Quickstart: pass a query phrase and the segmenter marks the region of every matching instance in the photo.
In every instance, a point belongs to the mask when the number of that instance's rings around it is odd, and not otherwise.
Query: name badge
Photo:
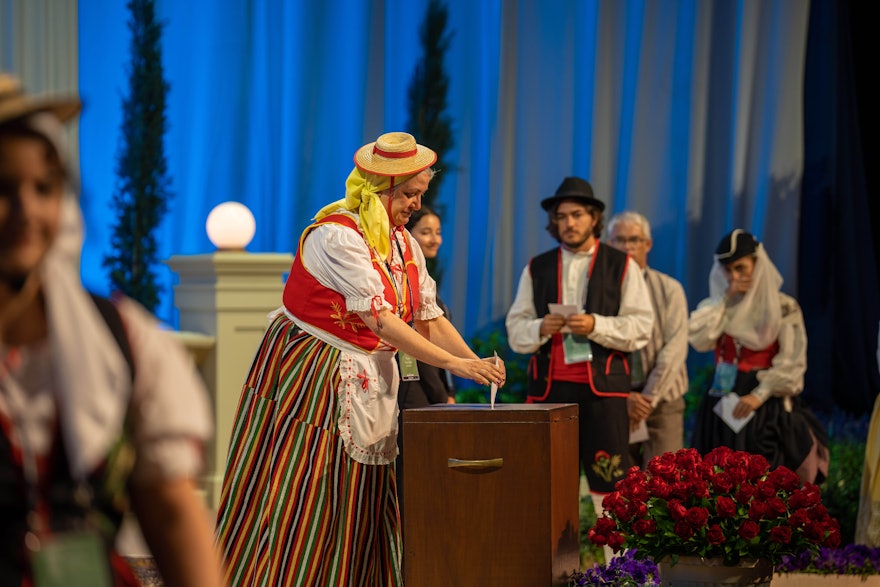
[[[73,585],[87,585],[97,587],[110,587],[112,583],[107,553],[98,535],[91,532],[70,532],[57,534],[44,538],[38,538],[33,532],[28,535],[26,541],[31,554],[31,563],[35,587],[69,587]]]
[[[568,333],[563,335],[563,342],[564,360],[565,364],[572,364],[591,361],[593,357],[592,351],[589,339],[585,336]]]
[[[719,362],[716,366],[713,382],[708,394],[709,396],[718,397],[725,395],[733,390],[737,374],[737,365],[725,362]]]
[[[401,381],[417,381],[420,379],[417,362],[415,358],[403,352],[398,352],[398,360],[399,362]]]

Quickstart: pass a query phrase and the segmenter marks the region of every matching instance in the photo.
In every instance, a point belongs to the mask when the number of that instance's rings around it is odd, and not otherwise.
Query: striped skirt
[[[338,350],[300,330],[283,313],[271,323],[259,348],[243,390],[233,428],[218,515],[217,541],[226,565],[226,582],[232,586],[302,585],[307,586],[401,586],[401,538],[394,465],[365,465],[348,458],[337,428]]]

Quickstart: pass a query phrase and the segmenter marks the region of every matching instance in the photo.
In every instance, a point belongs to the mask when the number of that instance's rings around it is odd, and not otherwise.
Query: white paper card
[[[630,432],[629,443],[633,444],[647,441],[649,438],[648,428],[647,427],[646,420],[642,420],[635,429],[631,429]]]
[[[490,387],[490,408],[494,410],[494,405],[497,393],[498,386],[497,383],[493,382]],[[494,363],[497,367],[499,364],[499,358],[496,351],[494,354]]]
[[[567,304],[549,303],[548,305],[549,313],[561,315],[566,318],[575,314],[581,313],[581,309],[575,304]],[[561,328],[559,332],[566,333],[571,332],[570,328],[566,325]]]
[[[735,433],[739,433],[742,428],[754,417],[754,411],[744,418],[737,418],[733,416],[733,411],[740,399],[739,395],[735,393],[726,393],[715,405],[713,410]]]

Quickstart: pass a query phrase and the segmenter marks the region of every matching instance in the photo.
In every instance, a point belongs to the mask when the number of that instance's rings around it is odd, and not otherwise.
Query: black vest
[[[619,311],[622,292],[622,283],[627,267],[628,257],[625,253],[601,243],[597,243],[595,257],[592,261],[592,272],[589,277],[585,307],[587,313],[605,316],[616,316]],[[588,367],[588,376],[592,390],[599,393],[628,393],[631,387],[630,372],[630,353],[605,347],[591,340],[593,359]],[[539,319],[550,312],[547,304],[562,302],[559,290],[560,248],[555,248],[533,258],[530,263],[530,272],[532,280],[534,308]],[[558,337],[554,336],[538,350],[530,367],[529,395],[537,397],[544,396],[547,387],[552,345]]]

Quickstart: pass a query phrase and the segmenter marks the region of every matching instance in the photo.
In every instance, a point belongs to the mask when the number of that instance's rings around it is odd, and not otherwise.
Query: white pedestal
[[[281,306],[284,280],[292,262],[291,254],[233,252],[222,251],[212,254],[171,257],[166,263],[179,277],[179,284],[175,287],[174,303],[179,312],[179,329],[213,338],[204,338],[193,350],[204,354],[196,360],[210,392],[214,410],[215,438],[209,450],[204,487],[208,506],[215,511],[219,501],[229,440],[242,386],[260,341],[268,325],[267,313]]]

